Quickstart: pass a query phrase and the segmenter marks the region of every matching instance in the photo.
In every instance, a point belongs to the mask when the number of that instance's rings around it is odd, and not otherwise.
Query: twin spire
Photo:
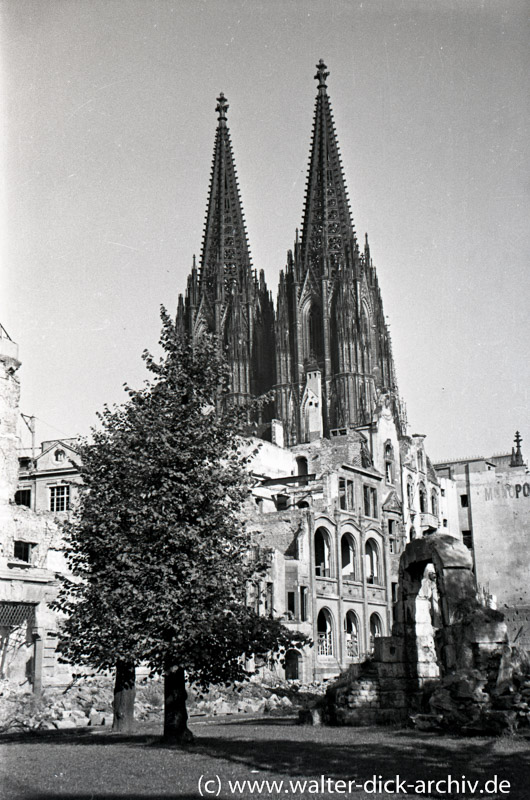
[[[316,79],[318,86],[313,126],[310,160],[303,217],[301,244],[302,264],[317,278],[324,274],[332,274],[339,268],[352,262],[354,251],[357,247],[343,171],[326,82],[329,72],[322,58],[317,65]],[[239,288],[252,279],[252,267],[244,218],[227,119],[228,101],[222,92],[217,99],[216,111],[218,116],[200,267],[201,290],[210,294],[212,299],[221,281],[226,286],[235,281]]]
[[[218,125],[216,131],[207,210],[200,264],[200,277],[201,291],[209,295],[211,302],[215,302],[235,282],[240,290],[248,283],[252,276],[252,269],[245,224],[227,119],[227,112],[229,105],[222,92],[217,100]]]

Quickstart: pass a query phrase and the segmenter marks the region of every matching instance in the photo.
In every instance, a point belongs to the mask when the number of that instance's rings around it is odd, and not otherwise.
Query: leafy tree
[[[245,678],[244,656],[269,652],[281,653],[285,647],[308,640],[287,630],[278,621],[259,617],[245,603],[246,586],[256,567],[249,559],[249,540],[241,519],[241,506],[248,493],[248,478],[240,451],[239,422],[248,411],[231,406],[226,401],[228,370],[213,338],[206,335],[193,344],[179,336],[167,313],[162,309],[162,357],[158,362],[147,352],[142,355],[152,378],[140,391],[126,387],[130,399],[122,406],[102,411],[99,429],[93,432],[93,443],[81,446],[81,473],[85,486],[76,516],[66,529],[67,555],[73,578],[64,583],[57,605],[66,614],[60,647],[65,658],[74,663],[89,664],[101,670],[116,667],[115,728],[130,728],[134,698],[134,665],[145,661],[153,671],[165,675],[164,737],[181,742],[191,738],[187,726],[185,676],[203,686]]]

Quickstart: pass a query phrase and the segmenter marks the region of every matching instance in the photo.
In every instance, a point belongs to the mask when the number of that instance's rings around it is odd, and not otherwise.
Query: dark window
[[[25,506],[29,508],[31,507],[31,489],[24,489],[16,491],[15,496],[15,503],[20,506]]]
[[[62,486],[50,487],[50,511],[60,512],[69,510],[70,506],[70,487],[66,485],[60,485]]]
[[[389,551],[392,555],[393,554],[396,552],[396,547],[395,540],[392,538],[390,538],[389,541]]]
[[[304,622],[308,620],[307,599],[307,595],[308,591],[306,586],[300,586],[300,621]]]
[[[324,577],[330,576],[330,550],[329,535],[324,528],[318,528],[315,534],[314,542],[315,550],[315,573],[317,576]]]
[[[292,680],[299,680],[301,669],[301,654],[290,648],[285,655],[285,677],[287,681]]]
[[[448,522],[446,518],[444,518],[443,521],[443,527],[448,527]]]
[[[372,516],[375,518],[379,517],[378,516],[377,499],[377,491],[375,488],[371,488],[370,493],[371,491],[372,509]]]
[[[288,510],[288,503],[289,499],[287,495],[281,495],[281,494],[276,496],[276,507],[278,511]]]
[[[287,610],[289,618],[294,619],[296,615],[295,600],[295,591],[287,591]]]
[[[370,538],[366,543],[365,547],[366,561],[365,560],[366,568],[366,579],[368,584],[380,584],[381,582],[379,556],[379,552],[376,543]]]
[[[14,541],[14,557],[19,560],[29,563],[31,559],[31,555],[32,545],[29,543],[21,541]]]
[[[407,484],[407,495],[408,505],[411,510],[414,506],[414,491],[413,484],[411,480],[409,480]]]
[[[427,496],[425,488],[422,484],[419,490],[419,495],[420,513],[428,513],[427,500]]]
[[[354,510],[354,485],[353,481],[340,477],[339,478],[339,488],[340,508],[343,510]]]
[[[398,586],[397,582],[392,582],[391,586],[392,602],[392,603],[396,603],[398,599]]]
[[[272,617],[273,613],[273,583],[267,583],[266,586],[265,605],[265,609],[266,615]]]
[[[445,489],[443,488],[441,488],[440,491],[442,497],[446,496],[445,495]]]
[[[308,462],[306,457],[300,456],[296,458],[297,470],[297,476],[304,476],[308,474]]]
[[[356,580],[355,550],[355,543],[353,537],[348,532],[341,537],[341,558],[342,576],[346,579]]]
[[[467,548],[471,550],[473,547],[472,533],[468,530],[464,530],[463,532],[462,530],[463,543]]]
[[[468,499],[468,495],[466,494],[462,494],[461,496],[460,494],[460,499],[461,507],[466,508],[467,508],[469,504]]]
[[[435,491],[433,491],[431,497],[431,506],[432,514],[435,516],[439,515],[438,514],[438,500],[437,495]]]
[[[378,517],[377,499],[377,491],[374,487],[364,486],[363,488],[364,510],[365,516],[368,516],[376,518]]]

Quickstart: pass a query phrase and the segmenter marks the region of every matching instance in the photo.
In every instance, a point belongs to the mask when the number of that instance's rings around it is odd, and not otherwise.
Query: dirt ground
[[[151,800],[173,798],[188,800],[204,797],[233,798],[252,797],[296,799],[303,798],[368,798],[380,800],[408,795],[435,798],[530,800],[530,741],[517,738],[461,738],[423,733],[405,729],[375,728],[322,728],[297,725],[293,719],[267,718],[242,720],[240,716],[191,721],[196,743],[184,749],[166,747],[160,742],[160,726],[140,726],[137,734],[125,736],[100,728],[4,734],[0,739],[0,784],[2,800],[74,800]]]

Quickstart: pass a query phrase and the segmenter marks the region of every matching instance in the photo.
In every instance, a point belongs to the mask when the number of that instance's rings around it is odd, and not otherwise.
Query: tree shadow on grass
[[[488,737],[474,739],[435,735],[408,730],[383,728],[375,729],[315,728],[285,724],[281,720],[235,721],[193,727],[197,737],[194,744],[180,750],[165,744],[155,734],[124,735],[86,729],[71,731],[56,731],[0,737],[0,743],[8,741],[25,744],[76,745],[120,745],[150,750],[167,749],[204,757],[205,771],[215,774],[241,766],[241,774],[254,778],[280,775],[295,779],[319,780],[321,776],[354,782],[358,785],[374,776],[382,776],[382,780],[392,780],[398,775],[407,782],[407,794],[432,798],[457,798],[461,800],[476,800],[480,795],[486,799],[507,797],[511,800],[527,800],[530,795],[530,743],[519,739],[499,739]],[[472,791],[468,785],[428,791],[417,782],[446,781],[449,775],[455,780],[479,781],[478,788]],[[479,791],[495,776],[510,783],[510,794]],[[52,800],[60,795],[43,794],[32,796],[24,795],[25,800]],[[145,796],[126,795],[127,800],[156,800],[157,794]],[[180,800],[195,799],[198,795],[171,795]],[[114,800],[116,795],[93,795],[100,800]],[[88,800],[89,795],[75,794],[76,800]],[[371,794],[375,798],[391,794]]]

